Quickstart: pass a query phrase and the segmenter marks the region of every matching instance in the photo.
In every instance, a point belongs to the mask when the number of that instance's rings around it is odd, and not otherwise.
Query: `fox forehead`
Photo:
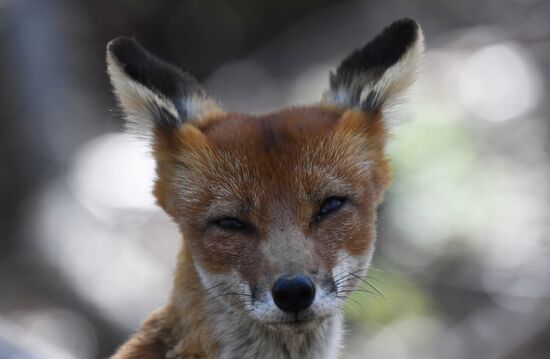
[[[265,152],[277,151],[283,153],[283,146],[287,146],[298,139],[302,142],[316,133],[325,133],[331,129],[344,112],[343,108],[324,106],[316,106],[314,107],[298,107],[286,109],[267,114],[254,116],[245,114],[228,113],[223,116],[214,117],[199,127],[218,148],[223,148],[247,145],[252,145]]]
[[[316,106],[287,109],[265,115],[255,116],[235,114],[225,114],[207,119],[196,127],[181,127],[180,135],[185,146],[173,148],[180,163],[179,170],[172,171],[170,182],[177,184],[178,199],[188,206],[196,208],[202,205],[202,215],[210,218],[219,215],[240,215],[244,217],[268,203],[283,205],[297,216],[304,205],[317,204],[328,196],[334,195],[359,196],[366,188],[376,184],[378,172],[386,170],[382,144],[387,133],[376,115],[330,106]],[[187,132],[197,132],[201,132],[191,142]]]

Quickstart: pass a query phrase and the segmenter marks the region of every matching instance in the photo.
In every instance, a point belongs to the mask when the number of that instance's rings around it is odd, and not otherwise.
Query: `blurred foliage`
[[[445,240],[460,238],[468,238],[472,231],[478,230],[486,219],[491,208],[486,195],[497,180],[497,176],[483,168],[480,151],[473,136],[473,129],[461,118],[453,118],[452,114],[436,109],[434,110],[428,105],[419,110],[415,118],[399,126],[396,131],[396,139],[390,143],[389,153],[394,169],[395,183],[389,190],[390,204],[390,212],[397,216],[392,218],[392,223],[421,243],[445,245]],[[429,222],[429,230],[423,226]],[[435,207],[443,210],[434,211]]]
[[[347,300],[344,307],[345,319],[350,323],[361,321],[374,324],[378,327],[382,327],[398,319],[401,320],[408,317],[428,315],[433,307],[428,295],[424,291],[418,284],[395,272],[388,270],[389,266],[382,263],[381,267],[386,269],[384,270],[378,269],[378,264],[372,267],[364,278],[359,290],[351,295]]]

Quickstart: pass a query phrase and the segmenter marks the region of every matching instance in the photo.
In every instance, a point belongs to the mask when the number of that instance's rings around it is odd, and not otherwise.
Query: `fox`
[[[253,359],[332,359],[340,356],[343,339],[343,303],[360,285],[369,268],[375,250],[377,209],[392,178],[390,163],[385,150],[392,126],[395,107],[403,102],[419,73],[424,51],[424,37],[420,25],[412,19],[406,18],[393,22],[363,46],[351,52],[328,76],[327,87],[318,103],[290,107],[263,114],[249,114],[224,111],[218,101],[204,89],[192,75],[150,53],[133,38],[119,37],[107,44],[107,71],[128,131],[147,141],[157,167],[153,193],[158,204],[176,224],[182,236],[171,291],[165,304],[150,315],[133,335],[113,354],[112,359]]]

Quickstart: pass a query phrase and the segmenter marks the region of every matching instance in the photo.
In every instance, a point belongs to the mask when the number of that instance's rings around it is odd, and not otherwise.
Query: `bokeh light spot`
[[[469,56],[461,67],[458,82],[459,97],[464,106],[481,118],[492,121],[505,121],[519,116],[531,110],[537,102],[540,95],[540,87],[537,80],[534,67],[526,56],[526,53],[513,44],[509,43],[501,43],[482,48]]]

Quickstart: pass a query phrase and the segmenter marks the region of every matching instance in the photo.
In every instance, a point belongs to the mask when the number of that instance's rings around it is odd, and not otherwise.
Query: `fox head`
[[[374,250],[376,209],[391,178],[390,168],[384,153],[389,127],[388,112],[403,96],[415,79],[423,52],[423,37],[421,29],[415,21],[404,19],[392,24],[372,40],[346,57],[329,77],[328,87],[319,103],[258,115],[225,112],[204,90],[191,75],[153,56],[132,39],[119,37],[108,44],[107,53],[108,72],[130,131],[149,139],[156,162],[157,177],[154,190],[158,203],[176,222],[184,237],[183,255],[196,271],[205,292],[228,310],[244,315],[257,323],[278,328],[290,328],[312,325],[338,314],[343,300],[357,287],[361,276],[365,274]]]

